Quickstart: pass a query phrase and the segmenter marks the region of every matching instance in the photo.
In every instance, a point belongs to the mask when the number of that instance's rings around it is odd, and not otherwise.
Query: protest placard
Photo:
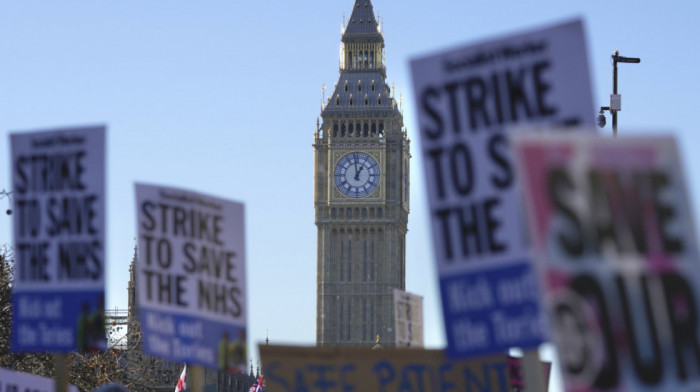
[[[48,378],[2,368],[0,368],[0,391],[5,392],[55,392],[55,380]],[[74,385],[70,385],[66,387],[68,392],[79,392],[78,388]]]
[[[545,340],[535,272],[532,268],[513,163],[505,131],[526,125],[543,128],[576,126],[593,127],[594,112],[591,97],[587,55],[582,22],[576,20],[551,27],[477,43],[413,60],[411,64],[424,170],[428,195],[435,256],[439,278],[449,355],[456,358],[507,352],[510,347],[533,348]]]
[[[310,392],[373,391],[383,392],[394,391],[413,391],[434,392],[463,391],[500,392],[523,391],[518,360],[504,355],[456,361],[447,360],[442,350],[380,349],[372,350],[365,348],[322,348],[275,346],[259,345],[267,390],[283,392],[304,390]],[[544,365],[543,372],[548,374],[548,365]]]
[[[246,328],[247,312],[246,302],[244,230],[244,204],[180,189],[136,183],[138,239],[137,290],[145,352],[158,357],[236,373],[243,373],[247,371]]]
[[[104,321],[105,225],[105,127],[97,126],[11,134],[14,212],[13,216],[15,257],[15,270],[12,301],[13,315],[11,349],[17,352],[59,352],[101,350],[106,348]]]
[[[668,137],[600,138],[589,135],[522,135],[515,137],[514,145],[524,190],[537,262],[567,391],[696,391],[700,389],[700,329],[698,325],[700,271],[695,232],[683,172],[675,142]]]

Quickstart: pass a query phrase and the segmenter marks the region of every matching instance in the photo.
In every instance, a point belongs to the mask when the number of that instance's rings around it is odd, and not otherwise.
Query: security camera
[[[600,113],[597,118],[597,124],[600,128],[604,128],[606,124],[606,118],[604,114]]]
[[[12,215],[13,211],[11,209],[7,209],[6,212],[7,215]]]

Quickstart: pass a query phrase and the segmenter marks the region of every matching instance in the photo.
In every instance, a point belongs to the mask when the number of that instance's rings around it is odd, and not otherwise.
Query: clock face
[[[360,152],[353,152],[342,157],[337,164],[335,171],[335,182],[337,187],[344,195],[355,198],[362,198],[368,196],[377,188],[380,178],[380,171],[376,162],[370,155]]]

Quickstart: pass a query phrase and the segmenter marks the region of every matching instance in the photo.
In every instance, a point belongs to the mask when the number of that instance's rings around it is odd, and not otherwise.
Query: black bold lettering
[[[455,83],[449,83],[444,86],[449,96],[450,110],[452,125],[453,130],[455,134],[459,134],[461,129],[461,125],[459,117],[459,110],[457,105],[457,101],[456,90],[459,84]]]
[[[189,304],[184,300],[184,296],[185,290],[184,283],[186,282],[187,278],[186,276],[176,276],[175,281],[176,279],[176,287],[175,291],[176,297],[176,302],[178,306],[186,307]]]
[[[479,227],[479,209],[476,203],[474,203],[467,207],[456,209],[456,212],[458,212],[459,224],[461,236],[462,256],[470,256],[470,238],[473,238],[474,246],[475,244],[477,254],[481,254],[482,248]]]
[[[229,314],[234,317],[239,317],[242,312],[242,307],[239,299],[241,292],[238,287],[233,287],[229,289],[229,298],[233,306],[233,307],[228,310]]]
[[[172,260],[172,252],[170,242],[166,239],[160,239],[157,244],[156,257],[158,264],[163,268],[169,268],[171,264]]]
[[[669,186],[669,178],[665,173],[658,171],[650,172],[650,178],[654,205],[658,221],[658,231],[660,235],[664,251],[673,255],[683,252],[684,246],[680,239],[671,235],[667,230],[667,223],[676,217],[676,212],[673,206],[669,204],[663,203],[660,197],[660,193]]]
[[[616,205],[620,206],[626,222],[628,222],[628,229],[632,238],[634,251],[639,254],[646,254],[648,247],[645,228],[644,214],[639,211],[643,211],[644,205],[643,198],[649,193],[641,190],[645,188],[640,183],[642,182],[640,176],[635,176],[630,184],[628,181],[623,184],[622,179],[615,177],[611,182],[606,184],[606,186],[615,190],[615,194],[618,196]]]
[[[465,90],[468,110],[470,118],[470,129],[474,130],[478,128],[477,117],[481,118],[484,126],[486,127],[490,126],[490,121],[486,107],[486,97],[487,93],[486,86],[483,80],[477,77],[473,77],[465,80]]]
[[[142,235],[141,238],[145,241],[146,245],[145,260],[146,265],[151,265],[152,255],[152,245],[154,238],[151,236],[146,235]]]
[[[505,244],[498,241],[495,237],[495,233],[502,223],[494,217],[493,211],[500,205],[501,199],[493,197],[486,199],[484,206],[484,220],[485,220],[489,250],[493,253],[498,253],[506,250]]]
[[[223,241],[221,240],[220,235],[222,231],[222,229],[221,225],[223,221],[223,217],[219,215],[214,215],[212,225],[213,229],[213,233],[211,241],[212,241],[216,244],[221,245],[223,245]]]
[[[102,247],[99,241],[96,240],[92,242],[92,249],[90,259],[92,266],[92,279],[97,280],[102,277],[103,271],[103,264],[102,259],[98,256],[100,256]]]
[[[186,224],[187,220],[187,212],[184,208],[174,207],[173,216],[174,214],[173,221],[173,234],[177,236],[178,235],[187,236]]]
[[[507,151],[507,141],[506,136],[500,133],[494,135],[489,139],[488,146],[489,155],[497,168],[500,169],[500,173],[491,175],[491,183],[498,189],[504,189],[510,187],[513,181],[513,172],[510,163],[506,157]]]
[[[193,274],[196,270],[197,261],[195,259],[196,256],[192,253],[196,252],[196,245],[190,242],[184,243],[183,249],[186,258],[185,263],[183,267],[185,271]]]
[[[144,216],[149,222],[142,222],[141,225],[144,230],[151,231],[155,230],[156,226],[155,218],[151,214],[151,212],[155,206],[152,202],[148,201],[142,202],[141,208]]]
[[[163,203],[159,203],[158,206],[160,208],[161,214],[161,222],[160,220],[162,234],[166,234],[167,233],[168,221],[168,211],[172,208],[168,205]]]
[[[504,122],[503,110],[501,96],[499,76],[496,72],[492,76],[492,90],[494,97],[494,104],[496,112],[496,120],[498,124],[503,124]]]
[[[593,276],[586,275],[580,275],[575,277],[570,286],[586,300],[591,302],[592,309],[597,309],[600,320],[600,332],[602,333],[605,352],[603,356],[604,363],[597,375],[594,382],[594,386],[600,389],[610,389],[618,385],[619,379],[619,366],[617,354],[615,347],[615,335],[611,329],[611,323],[609,313],[607,306],[606,299],[600,286]]]
[[[566,227],[562,228],[556,236],[557,243],[571,256],[580,256],[583,254],[585,245],[583,228],[581,222],[571,207],[567,205],[565,201],[566,197],[564,193],[568,191],[573,191],[573,185],[572,181],[564,170],[560,168],[554,168],[549,171],[547,178],[547,185],[548,195],[557,213],[561,214],[566,220]]]
[[[434,173],[435,182],[437,186],[437,190],[438,198],[441,199],[445,197],[445,193],[444,180],[442,172],[442,167],[441,160],[442,154],[444,150],[441,148],[436,148],[428,151],[427,157],[431,159],[428,160],[433,163]]]
[[[14,183],[14,189],[20,196],[28,191],[28,180],[27,175],[24,170],[24,165],[27,161],[27,158],[21,155],[15,162],[14,166],[16,174],[15,178],[19,180]]]
[[[588,171],[589,186],[591,195],[590,200],[591,209],[589,218],[593,224],[591,228],[594,232],[594,236],[597,246],[597,252],[601,254],[606,242],[611,242],[619,252],[621,248],[617,234],[616,227],[606,190],[607,182],[603,185],[603,176],[607,179],[611,177],[594,169]]]
[[[439,220],[441,229],[442,229],[441,234],[443,234],[438,236],[443,239],[443,247],[445,251],[445,256],[447,261],[451,261],[453,257],[451,235],[449,223],[450,208],[445,209],[440,209],[434,212],[436,216]]]
[[[459,194],[463,196],[470,194],[474,185],[474,174],[471,153],[468,146],[462,143],[456,143],[450,153],[450,163],[452,183]]]
[[[41,213],[39,203],[35,198],[30,200],[16,200],[15,205],[17,211],[16,212],[19,218],[19,236],[23,237],[29,235],[32,237],[37,237],[41,229]]]
[[[434,127],[427,126],[422,130],[425,132],[429,139],[434,140],[439,138],[443,135],[444,126],[443,121],[436,109],[432,106],[433,100],[440,97],[440,92],[436,89],[431,87],[424,90],[421,96],[421,100],[422,106],[429,118],[433,119],[434,123]]]
[[[143,272],[144,276],[146,279],[146,289],[147,297],[149,301],[152,300],[153,296],[153,278],[156,277],[156,273],[154,271],[146,270],[144,268]]]
[[[551,87],[543,78],[542,74],[549,69],[551,65],[549,61],[541,61],[536,63],[533,68],[536,97],[536,102],[538,111],[541,116],[550,116],[557,113],[557,108],[550,106],[545,102],[545,97]]]
[[[507,87],[510,107],[511,119],[514,123],[518,121],[518,107],[522,106],[525,111],[526,118],[531,118],[532,114],[531,109],[528,103],[523,84],[525,69],[520,68],[516,71],[507,70],[506,75]]]

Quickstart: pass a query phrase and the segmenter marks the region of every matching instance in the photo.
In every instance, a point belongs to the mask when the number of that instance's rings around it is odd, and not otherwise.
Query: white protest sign
[[[14,214],[15,271],[13,293],[13,317],[11,346],[13,351],[26,352],[59,352],[100,350],[106,347],[104,324],[105,242],[105,128],[98,126],[11,134]]]
[[[55,392],[55,380],[30,374],[24,373],[2,368],[0,368],[0,391],[5,392]],[[79,392],[78,388],[74,385],[69,385],[67,389],[70,392]]]
[[[547,311],[550,315],[567,391],[700,391],[700,327],[698,323],[699,308],[700,268],[694,227],[683,172],[675,142],[668,137],[606,138],[584,135],[520,134],[513,141],[525,193],[533,243],[545,295]]]
[[[420,131],[421,148],[428,194],[435,255],[439,276],[449,355],[454,358],[506,352],[509,347],[536,348],[544,339],[536,279],[531,264],[514,167],[504,130],[525,125],[541,127],[578,126],[593,126],[594,113],[591,96],[587,54],[582,22],[574,21],[552,27],[473,44],[413,60],[411,64]]]
[[[243,204],[185,190],[144,184],[136,184],[138,238],[137,288],[145,351],[149,354],[170,360],[202,365],[210,368],[245,373],[247,361],[246,338],[246,304],[244,214]]]

